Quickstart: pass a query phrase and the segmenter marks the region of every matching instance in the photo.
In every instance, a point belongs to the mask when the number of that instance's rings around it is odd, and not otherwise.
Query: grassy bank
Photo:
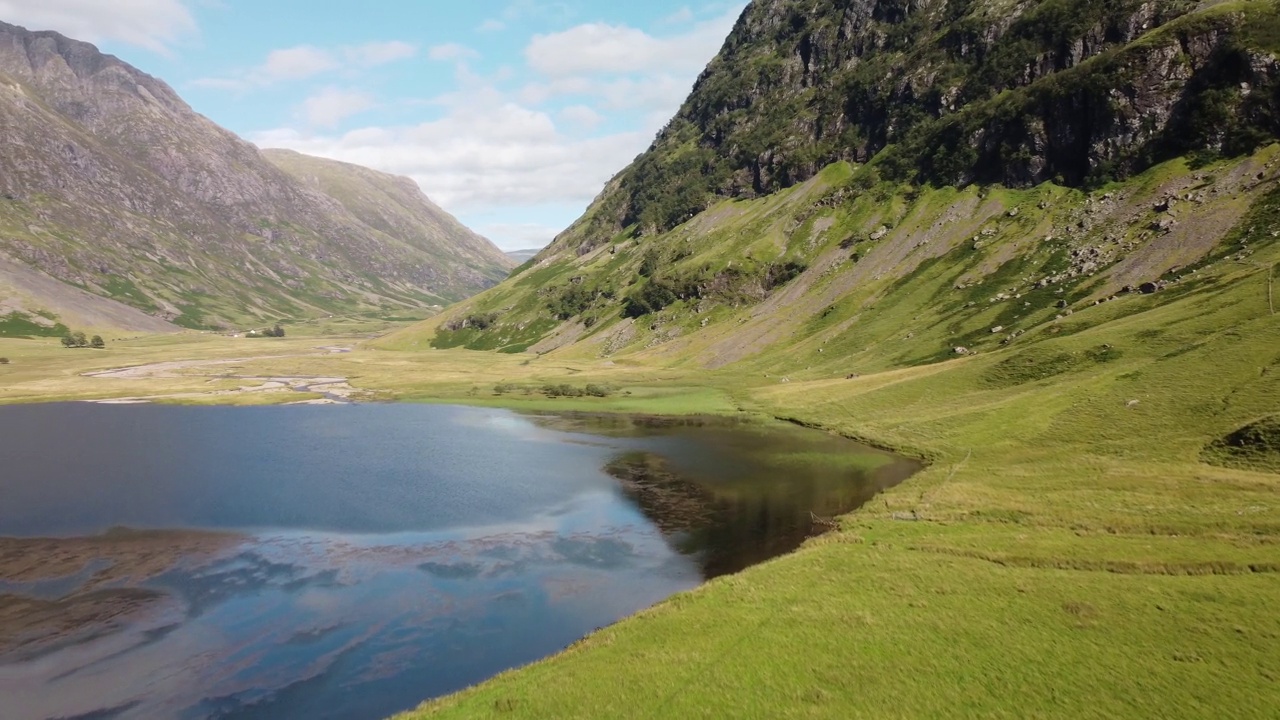
[[[105,350],[63,348],[56,339],[0,339],[0,355],[11,362],[0,365],[0,403],[76,401],[134,397],[155,397],[178,404],[287,402],[303,399],[294,394],[264,394],[237,396],[224,394],[275,377],[344,377],[363,392],[364,399],[502,406],[530,410],[576,410],[654,414],[734,413],[740,410],[729,390],[659,368],[599,361],[565,362],[558,359],[460,351],[404,352],[370,349],[362,336],[291,335],[285,338],[233,338],[210,334],[190,333],[178,335],[153,335],[109,340]],[[588,384],[605,388],[606,396],[547,396],[546,385],[564,386],[583,392]],[[135,377],[94,377],[100,371],[138,367],[149,369]]]
[[[1239,428],[1280,411],[1280,319],[1272,313],[1266,261],[1231,267],[1213,287],[1158,306],[1135,296],[1089,310],[1078,329],[974,357],[859,377],[783,383],[746,370],[704,377],[745,409],[786,416],[927,455],[932,467],[843,520],[842,528],[793,554],[677,597],[580,642],[563,654],[410,713],[404,717],[873,717],[932,716],[1075,717],[1272,717],[1280,702],[1280,487],[1276,467],[1223,467],[1206,448]]]

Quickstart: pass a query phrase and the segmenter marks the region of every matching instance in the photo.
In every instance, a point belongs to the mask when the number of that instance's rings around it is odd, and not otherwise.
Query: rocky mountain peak
[[[171,115],[195,115],[189,106],[164,82],[130,66],[114,56],[102,53],[92,44],[72,39],[53,31],[30,31],[22,27],[0,22],[0,69],[36,91],[59,112],[93,129],[98,129],[121,113],[147,105]]]

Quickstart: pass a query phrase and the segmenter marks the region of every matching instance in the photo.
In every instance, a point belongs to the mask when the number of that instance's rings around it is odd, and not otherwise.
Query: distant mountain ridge
[[[518,263],[524,263],[536,256],[543,248],[531,248],[529,249],[524,249],[511,251],[507,251],[505,254],[514,261]]]
[[[305,155],[291,150],[262,149],[263,157],[307,187],[323,193],[339,203],[352,215],[368,227],[428,252],[444,264],[462,270],[469,268],[484,275],[484,284],[503,278],[511,264],[491,242],[468,228],[452,215],[433,203],[411,178],[391,175],[354,164]]]
[[[0,215],[0,256],[78,288],[187,327],[222,327],[261,320],[347,312],[371,312],[446,303],[467,297],[501,280],[513,264],[493,245],[432,204],[411,181],[354,166],[281,153],[265,153],[193,111],[168,85],[89,45],[52,32],[34,32],[0,22]],[[19,297],[0,271],[0,299],[12,294],[10,305],[58,307],[58,298]]]

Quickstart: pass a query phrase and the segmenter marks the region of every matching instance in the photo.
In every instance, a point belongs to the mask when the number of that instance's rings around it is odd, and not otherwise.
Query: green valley
[[[1280,18],[1274,3],[1113,0],[754,0],[654,146],[611,180],[580,220],[500,282],[437,313],[409,303],[408,285],[354,312],[286,324],[287,337],[254,339],[197,333],[132,332],[93,354],[61,351],[45,319],[16,306],[0,320],[0,403],[122,399],[189,404],[274,404],[324,399],[304,383],[322,377],[355,399],[489,406],[529,411],[736,416],[792,422],[918,458],[926,468],[815,534],[797,551],[701,585],[591,634],[552,656],[404,713],[398,718],[795,717],[1274,717],[1280,696],[1280,200]],[[382,174],[275,151],[265,159],[375,231],[446,256],[448,248],[413,220],[426,212],[414,188]],[[152,292],[119,279],[108,294],[136,310]],[[502,265],[486,251],[483,269],[464,253],[452,259],[477,281]]]

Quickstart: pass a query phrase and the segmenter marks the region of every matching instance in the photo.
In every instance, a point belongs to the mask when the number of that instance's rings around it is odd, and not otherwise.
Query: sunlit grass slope
[[[557,366],[577,380],[625,376],[635,385],[714,388],[742,410],[784,417],[927,457],[930,468],[843,520],[841,529],[790,555],[688,593],[588,638],[561,655],[428,705],[407,717],[1047,717],[1272,717],[1280,701],[1280,517],[1280,330],[1274,274],[1280,258],[1280,201],[1273,149],[1202,168],[1172,161],[1122,184],[1085,192],[1060,188],[874,189],[824,204],[865,170],[835,167],[804,186],[762,200],[724,204],[659,238],[623,238],[583,256],[548,254],[503,285],[429,323],[389,336],[380,346],[424,358],[480,356],[430,346],[539,351],[505,367],[504,381]],[[609,303],[591,294],[579,322],[549,317],[576,287],[641,288],[658,274],[641,267],[650,253],[666,259],[668,277],[686,271],[721,278],[713,262],[800,263],[807,269],[789,283],[759,297],[682,298],[636,320],[608,314]]]
[[[1072,315],[1079,328],[968,358],[847,378],[781,383],[774,378],[733,393],[743,406],[888,444],[930,458],[930,468],[843,521],[841,531],[819,538],[795,554],[706,585],[595,634],[559,656],[434,703],[405,717],[1272,717],[1280,703],[1280,475],[1204,463],[1206,447],[1245,424],[1280,411],[1280,317],[1272,312],[1270,269],[1280,256],[1271,244],[1245,261],[1226,263],[1195,291],[1161,303],[1134,295]],[[735,386],[748,378],[722,370],[707,381]]]

